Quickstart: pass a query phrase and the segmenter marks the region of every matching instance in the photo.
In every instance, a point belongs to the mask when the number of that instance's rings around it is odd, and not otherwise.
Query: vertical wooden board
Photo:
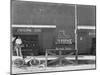
[[[77,15],[78,21],[78,25],[84,25],[87,26],[85,25],[92,26],[96,25],[96,6],[86,5],[77,5]]]
[[[44,30],[42,37],[43,35],[43,40],[42,38],[43,42],[43,48],[45,49],[49,48],[53,48],[54,46],[55,38],[54,40],[55,36],[55,31],[57,30],[53,29],[48,29]]]
[[[35,25],[33,24],[37,25],[42,24],[40,25],[45,25],[50,24],[50,25],[54,24],[55,10],[55,5],[49,4],[50,3],[46,4],[46,3],[32,2],[19,1],[16,1],[12,2],[12,23],[15,24],[28,24]]]
[[[70,35],[72,37],[70,37],[73,41],[74,43],[75,39],[75,31],[74,33],[75,29],[75,5],[63,4],[65,5],[61,4],[63,5],[58,5],[57,10],[56,8],[57,12],[56,12],[58,16],[56,16],[56,22],[57,28],[57,32],[64,30],[66,34],[66,35]]]

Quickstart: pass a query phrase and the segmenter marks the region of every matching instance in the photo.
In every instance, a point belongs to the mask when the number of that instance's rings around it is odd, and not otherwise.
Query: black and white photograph
[[[10,24],[11,31],[10,38],[11,50],[10,48],[11,60],[11,73],[12,75],[21,74],[29,74],[51,72],[61,72],[65,71],[65,72],[69,71],[86,70],[95,70],[96,68],[96,5],[87,5],[77,4],[49,2],[42,2],[31,0],[32,1],[20,0],[10,0],[11,2],[11,8],[10,12],[11,16],[10,15],[11,21],[11,26]]]

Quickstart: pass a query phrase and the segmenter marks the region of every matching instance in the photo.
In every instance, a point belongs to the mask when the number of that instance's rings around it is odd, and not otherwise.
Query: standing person
[[[16,49],[17,56],[22,56],[21,48],[22,42],[21,38],[20,37],[19,35],[15,42],[15,48],[16,46],[15,50]]]
[[[13,37],[12,35],[12,41],[13,43],[16,37]]]
[[[11,43],[12,47],[11,45],[12,49],[12,55],[14,55],[15,43],[15,41],[16,37],[12,36],[11,41]]]

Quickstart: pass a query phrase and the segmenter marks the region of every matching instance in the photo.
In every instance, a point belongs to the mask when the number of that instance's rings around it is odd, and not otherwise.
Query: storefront
[[[38,2],[33,2],[17,1],[13,1],[12,4],[13,7],[12,8],[12,26],[14,25],[18,25],[14,27],[13,28],[13,32],[12,30],[13,36],[17,36],[20,35],[24,41],[25,40],[27,39],[28,41],[27,43],[30,44],[28,43],[32,44],[28,47],[33,48],[33,42],[35,39],[37,43],[36,51],[40,51],[39,55],[44,54],[44,50],[47,48],[55,48],[55,44],[54,44],[56,40],[57,35],[60,31],[64,31],[67,36],[70,36],[70,39],[72,39],[72,48],[75,48],[75,46],[76,45],[78,49],[78,53],[81,54],[91,54],[92,40],[91,32],[92,34],[92,32],[86,29],[84,30],[78,30],[76,34],[75,30],[79,27],[78,26],[95,26],[95,6],[81,5],[76,5],[76,7],[75,8],[75,4],[66,4],[52,3],[48,3],[42,2],[44,3]],[[41,28],[37,27],[42,25],[43,27]],[[93,33],[95,33],[94,30],[96,29],[92,29]],[[53,28],[52,27],[53,25],[57,27]],[[75,36],[77,33],[77,38],[75,38]],[[24,24],[27,27],[23,27]],[[86,46],[87,43],[90,46]],[[88,34],[89,36],[91,38],[88,38]],[[75,44],[75,40],[77,43]],[[48,27],[49,25],[51,28]],[[28,40],[32,40],[33,41],[30,41]],[[86,33],[86,35],[83,34]],[[95,37],[96,36],[92,37],[95,38]],[[27,44],[25,45],[26,47],[27,45]],[[77,11],[76,9],[77,6]],[[31,25],[32,27],[29,26]],[[77,28],[75,27],[77,26]],[[37,53],[36,55],[38,55]],[[46,26],[47,25],[47,28]]]
[[[21,37],[23,46],[22,48],[22,52],[23,54],[28,56],[33,55],[43,55],[44,53],[44,49],[48,48],[52,48],[53,46],[53,41],[55,34],[56,26],[54,25],[55,26],[51,26],[45,25],[47,26],[40,25],[42,26],[38,25],[40,26],[29,25],[29,27],[26,26],[28,25],[24,25],[25,26],[24,27],[20,27],[23,26],[23,25],[19,26],[17,25],[13,25],[13,30],[12,28],[13,32],[13,36],[17,38],[19,35]]]

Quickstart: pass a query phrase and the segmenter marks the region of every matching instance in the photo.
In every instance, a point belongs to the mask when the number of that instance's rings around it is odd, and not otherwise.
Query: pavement
[[[55,63],[58,63],[56,61],[53,66],[49,66],[45,67],[44,65],[39,66],[41,65],[37,66],[26,66],[20,67],[12,66],[12,74],[16,74],[27,73],[31,73],[44,72],[60,71],[64,71],[75,70],[90,69],[95,69],[96,68],[95,61],[95,56],[82,56],[82,55],[78,57],[78,62],[80,63],[76,64],[69,64],[61,66],[57,66],[57,64],[55,66]],[[51,56],[50,58],[49,56],[49,61],[51,59],[52,60],[55,58]],[[69,58],[70,60],[75,58],[72,56],[70,57]],[[45,59],[41,57],[40,59],[42,60]],[[40,58],[38,57],[37,57],[38,59]],[[68,60],[68,57],[66,57],[67,58]]]

